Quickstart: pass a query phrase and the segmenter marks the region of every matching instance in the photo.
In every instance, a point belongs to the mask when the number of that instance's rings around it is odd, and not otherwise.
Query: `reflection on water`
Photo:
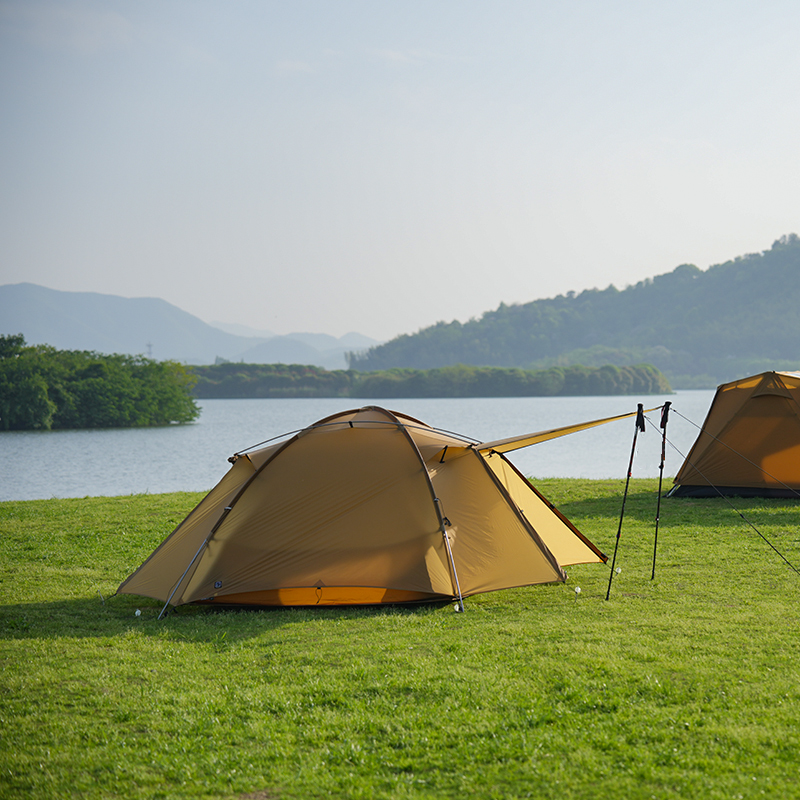
[[[306,426],[322,418],[347,409],[374,404],[407,414],[428,424],[484,441],[635,411],[639,400],[649,409],[671,399],[676,413],[670,417],[668,437],[685,456],[698,431],[680,415],[701,426],[715,392],[711,391],[682,391],[674,395],[651,397],[406,399],[401,400],[297,399],[209,400],[201,401],[202,414],[195,424],[163,428],[0,433],[0,500],[119,495],[179,491],[207,491],[226,473],[228,456],[251,445]],[[508,456],[524,474],[537,477],[625,478],[634,427],[631,418],[513,452]],[[647,432],[639,437],[633,477],[657,477],[660,460],[659,412],[650,413]],[[665,475],[674,475],[684,459],[673,449],[668,447]]]

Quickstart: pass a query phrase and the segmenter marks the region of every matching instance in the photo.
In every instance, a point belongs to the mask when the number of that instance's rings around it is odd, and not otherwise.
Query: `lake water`
[[[339,411],[374,404],[410,415],[430,425],[482,441],[487,441],[635,411],[640,400],[647,410],[670,400],[676,413],[669,416],[668,437],[685,456],[699,430],[680,415],[701,426],[713,397],[714,391],[680,391],[673,395],[650,397],[410,399],[394,400],[294,399],[205,400],[200,403],[202,414],[195,424],[162,428],[0,433],[0,500],[17,500],[210,490],[228,470],[227,457],[249,446],[304,427]],[[536,477],[625,478],[634,430],[634,419],[626,419],[516,451],[508,456],[525,475]],[[658,477],[661,447],[660,412],[652,412],[646,434],[639,434],[633,477]],[[668,446],[664,476],[676,474],[684,458]]]

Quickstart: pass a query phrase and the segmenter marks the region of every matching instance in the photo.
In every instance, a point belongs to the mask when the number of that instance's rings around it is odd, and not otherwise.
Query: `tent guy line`
[[[610,569],[606,599],[609,601],[624,517],[629,484],[632,473],[638,434],[645,431],[645,423],[656,429],[660,428],[662,444],[657,508],[656,512],[652,571],[650,580],[654,579],[660,515],[663,472],[666,455],[665,449],[667,444],[684,459],[684,467],[691,466],[729,506],[792,570],[799,574],[800,572],[756,526],[753,522],[746,517],[717,486],[712,483],[703,473],[667,436],[667,424],[670,410],[674,410],[677,415],[711,438],[723,445],[732,453],[742,458],[759,471],[782,485],[794,495],[800,497],[799,493],[765,470],[746,456],[711,434],[707,430],[682,414],[669,401],[659,408],[662,412],[660,422],[657,427],[643,411],[641,403],[637,413],[636,426],[634,434],[613,557]]]
[[[735,506],[729,497],[713,484],[709,481],[709,485],[717,492],[717,496],[725,500],[728,505],[742,520],[749,527],[796,573],[800,575],[800,570],[792,564],[770,540]],[[680,450],[672,441],[667,438],[666,440],[672,448],[684,459],[684,463],[695,469],[704,478],[706,477]],[[696,427],[703,432],[705,432],[703,428],[692,421],[673,408],[672,410],[683,419]],[[728,447],[734,454],[738,455],[747,460],[742,454]],[[647,419],[647,422],[655,427],[651,420]],[[673,496],[669,494],[666,496]]]

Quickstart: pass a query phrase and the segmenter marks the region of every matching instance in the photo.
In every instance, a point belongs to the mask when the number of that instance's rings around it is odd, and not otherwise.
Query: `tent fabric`
[[[724,384],[718,387],[700,433],[674,480],[671,496],[715,496],[719,494],[751,496],[800,497],[800,373],[770,371]]]
[[[567,580],[564,565],[604,562],[607,558],[539,493],[499,452],[481,450],[464,438],[434,429],[408,416],[373,406],[339,413],[302,430],[283,442],[233,456],[229,472],[117,592],[149,596],[174,606],[195,602],[266,605],[337,605],[442,600],[512,587]]]

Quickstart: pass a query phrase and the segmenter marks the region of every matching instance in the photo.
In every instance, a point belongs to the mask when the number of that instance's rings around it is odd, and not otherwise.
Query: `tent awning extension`
[[[634,411],[624,414],[547,430],[477,444],[474,448],[482,452],[493,451],[497,453],[504,453],[519,449],[566,435],[595,427],[604,424],[635,416],[638,412]],[[650,413],[659,407],[654,407],[643,412]]]

